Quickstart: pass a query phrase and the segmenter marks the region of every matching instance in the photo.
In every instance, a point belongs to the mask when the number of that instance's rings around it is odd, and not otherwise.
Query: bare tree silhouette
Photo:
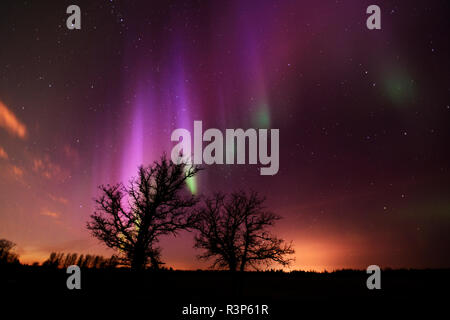
[[[0,264],[13,264],[19,263],[18,255],[14,252],[14,247],[17,245],[11,241],[4,239],[0,239]]]
[[[190,225],[191,221],[188,210],[198,202],[193,195],[185,196],[181,195],[186,180],[192,177],[199,171],[199,167],[183,164],[175,164],[163,155],[159,161],[148,167],[140,167],[138,171],[138,177],[131,180],[128,188],[121,184],[100,186],[102,194],[96,201],[97,209],[87,226],[94,236],[101,240],[109,247],[119,250],[124,261],[130,264],[133,269],[140,270],[149,265],[157,269],[161,263],[160,250],[157,246],[160,236],[171,234],[176,235],[179,230],[185,229]]]
[[[286,256],[293,254],[292,244],[276,237],[266,230],[271,226],[281,217],[267,210],[263,205],[265,198],[260,196],[255,192],[235,192],[227,197],[222,192],[205,199],[203,206],[197,211],[195,228],[198,232],[195,238],[195,247],[206,251],[198,257],[206,260],[211,258],[215,259],[212,267],[226,268],[232,271],[238,270],[243,271],[250,267],[257,269],[262,264],[268,265],[274,262],[286,266],[293,260]]]

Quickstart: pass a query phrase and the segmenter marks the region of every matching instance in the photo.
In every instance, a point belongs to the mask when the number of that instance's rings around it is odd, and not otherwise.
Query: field
[[[1,294],[15,301],[42,301],[64,303],[79,306],[94,306],[99,312],[103,308],[120,308],[124,306],[135,305],[137,309],[144,307],[152,316],[157,314],[166,319],[188,319],[211,318],[211,315],[183,315],[183,308],[187,308],[191,311],[198,307],[215,306],[217,310],[213,319],[238,319],[242,318],[267,319],[284,319],[288,315],[299,315],[311,312],[315,314],[348,313],[364,309],[369,310],[372,314],[390,307],[402,313],[433,304],[443,306],[442,302],[449,301],[446,291],[450,283],[450,270],[382,270],[382,290],[368,290],[366,286],[367,275],[364,271],[344,270],[327,273],[301,272],[256,272],[234,273],[219,271],[147,271],[140,273],[134,273],[127,269],[86,269],[81,271],[81,290],[67,290],[66,283],[67,275],[65,270],[26,266],[21,266],[1,270],[0,275],[0,286]],[[226,314],[226,305],[251,305],[255,314],[255,306],[268,305],[268,314],[249,315],[244,311],[244,315]]]

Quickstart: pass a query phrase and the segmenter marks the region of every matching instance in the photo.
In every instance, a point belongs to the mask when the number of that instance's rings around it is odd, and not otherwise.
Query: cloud
[[[0,159],[4,159],[6,160],[8,159],[8,155],[4,149],[0,146]]]
[[[65,205],[68,203],[68,199],[64,198],[65,197],[60,197],[50,194],[49,193],[49,198],[54,201],[57,202],[58,202]]]
[[[0,165],[0,181],[14,181],[19,183],[23,186],[29,188],[29,186],[26,182],[25,180],[25,176],[26,170],[22,167],[9,163],[5,163],[4,166],[1,162]]]
[[[44,165],[42,160],[37,158],[33,160],[33,171],[38,172],[44,168]]]
[[[54,178],[63,181],[70,175],[68,171],[63,169],[62,167],[55,163],[51,161],[49,156],[47,155],[41,158],[34,158],[33,161],[32,170],[47,179],[51,179]]]
[[[80,160],[80,156],[77,150],[73,148],[69,145],[65,145],[63,148],[63,151],[65,156],[72,164],[76,166],[79,164]]]
[[[25,125],[19,121],[12,111],[10,111],[0,100],[0,127],[4,128],[7,131],[11,134],[18,137],[22,139],[25,139],[27,135],[27,130]]]
[[[60,217],[60,214],[56,212],[51,211],[46,209],[42,210],[40,214],[44,216],[47,216],[52,218],[57,219]]]
[[[15,177],[19,178],[23,178],[22,177],[24,173],[23,169],[20,168],[14,165],[12,167],[12,171]]]

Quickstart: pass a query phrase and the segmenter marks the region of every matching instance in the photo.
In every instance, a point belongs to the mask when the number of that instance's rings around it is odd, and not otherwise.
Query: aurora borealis
[[[130,180],[139,165],[151,163],[174,146],[169,137],[177,127],[192,131],[194,120],[201,120],[205,128],[272,128],[280,130],[280,169],[275,176],[261,176],[256,165],[209,165],[188,183],[189,190],[196,194],[243,189],[253,189],[268,197],[268,207],[283,217],[274,230],[278,235],[294,244],[296,261],[292,268],[312,269],[363,268],[371,264],[387,267],[450,267],[450,181],[449,124],[450,120],[449,3],[445,1],[384,1],[379,3],[382,14],[382,30],[368,30],[365,25],[368,1],[114,1],[76,1],[82,12],[81,30],[67,30],[65,9],[73,2],[2,1],[0,16],[0,237],[16,242],[22,262],[42,261],[53,251],[112,254],[88,234],[85,224],[93,209],[98,185]],[[174,268],[194,269],[205,265],[196,260],[192,234],[184,233],[178,237],[165,239],[161,244],[163,261]]]

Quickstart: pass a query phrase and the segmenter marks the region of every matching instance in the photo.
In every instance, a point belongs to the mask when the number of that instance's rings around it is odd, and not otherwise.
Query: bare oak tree
[[[213,267],[226,268],[232,271],[238,270],[243,271],[250,267],[257,269],[262,264],[269,265],[274,262],[286,266],[292,261],[288,256],[294,253],[291,243],[287,243],[271,234],[267,228],[272,226],[281,217],[267,210],[263,204],[266,199],[255,192],[248,193],[243,192],[235,192],[228,196],[218,193],[211,197],[205,199],[203,206],[197,212],[194,229],[198,230],[195,240],[195,248],[204,249],[203,254],[198,257],[202,259],[214,259]]]
[[[87,226],[94,236],[104,242],[108,247],[119,250],[124,261],[131,265],[132,269],[139,270],[149,265],[157,269],[161,263],[160,254],[160,249],[157,244],[161,236],[170,234],[176,235],[179,230],[185,229],[191,224],[188,209],[195,205],[197,201],[193,195],[182,195],[186,180],[192,177],[198,172],[199,168],[194,166],[190,166],[183,163],[175,164],[169,160],[164,155],[159,162],[155,162],[152,166],[139,168],[137,177],[131,180],[128,187],[121,184],[101,186],[102,195],[96,200],[97,208]]]

